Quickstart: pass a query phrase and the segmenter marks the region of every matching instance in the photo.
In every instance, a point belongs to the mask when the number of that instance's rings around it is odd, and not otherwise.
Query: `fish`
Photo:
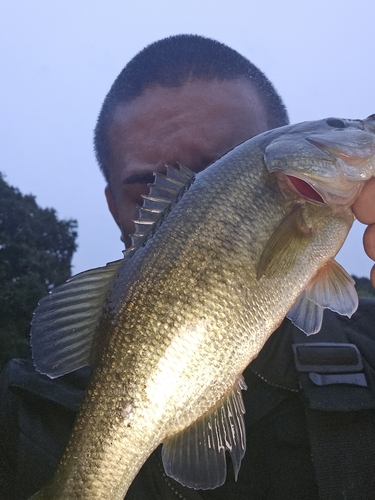
[[[157,173],[139,211],[131,246],[118,261],[76,275],[40,301],[32,320],[31,341],[35,367],[39,372],[54,378],[87,365],[93,367],[93,372],[70,439],[53,478],[32,499],[83,499],[119,500],[124,498],[131,483],[150,454],[161,444],[165,473],[187,487],[198,489],[213,489],[225,483],[228,451],[236,477],[246,448],[242,391],[247,388],[242,373],[286,316],[308,335],[319,332],[325,308],[350,317],[357,308],[358,300],[353,280],[334,258],[343,244],[354,220],[351,206],[365,183],[375,173],[375,114],[363,120],[332,118],[289,125],[265,132],[242,143],[196,175],[182,165],[168,165],[165,174]]]

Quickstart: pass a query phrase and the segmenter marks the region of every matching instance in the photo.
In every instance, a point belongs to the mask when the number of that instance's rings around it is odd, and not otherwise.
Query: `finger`
[[[360,194],[352,207],[354,214],[359,221],[365,224],[370,224],[375,223],[375,178],[372,178],[365,184]]]
[[[367,227],[364,233],[363,240],[364,247],[365,251],[369,257],[373,260],[375,260],[375,224],[372,224]]]
[[[375,265],[374,265],[371,270],[370,277],[373,287],[375,287]]]

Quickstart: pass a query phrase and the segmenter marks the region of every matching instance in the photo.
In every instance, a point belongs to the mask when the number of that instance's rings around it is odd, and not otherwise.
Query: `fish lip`
[[[316,139],[312,137],[307,137],[306,140],[319,149],[330,155],[336,164],[341,161],[348,166],[359,166],[372,157],[372,155],[365,156],[349,154],[349,152],[341,151],[336,147],[332,144],[324,144],[323,141]]]
[[[375,113],[370,115],[364,120],[364,129],[369,132],[371,133],[375,133]]]

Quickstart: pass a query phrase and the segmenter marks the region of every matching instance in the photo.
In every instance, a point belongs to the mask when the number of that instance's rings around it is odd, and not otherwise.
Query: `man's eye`
[[[142,206],[143,204],[143,199],[142,195],[147,195],[149,192],[149,188],[147,184],[143,184],[138,184],[136,189],[132,188],[134,189],[133,194],[133,198],[138,206]]]

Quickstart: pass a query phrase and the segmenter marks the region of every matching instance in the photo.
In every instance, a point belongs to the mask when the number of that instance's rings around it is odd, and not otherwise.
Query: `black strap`
[[[320,500],[368,500],[375,499],[375,422],[374,417],[375,399],[367,387],[361,356],[355,345],[347,343],[314,343],[311,336],[305,344],[299,331],[293,337],[298,342],[293,345],[296,365],[305,405],[306,419],[310,442],[313,462],[318,486]]]

